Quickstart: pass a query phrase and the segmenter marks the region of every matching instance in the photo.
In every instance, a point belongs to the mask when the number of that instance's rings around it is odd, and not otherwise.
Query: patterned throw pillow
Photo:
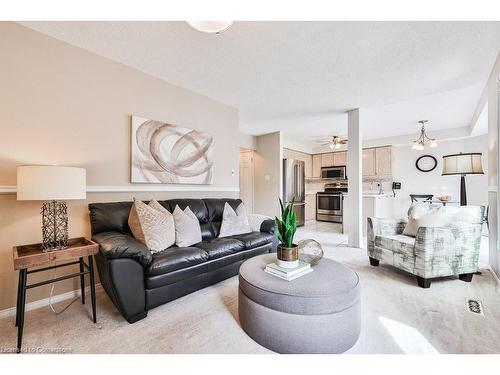
[[[134,203],[129,214],[128,223],[134,237],[148,247],[152,253],[156,253],[172,246],[175,242],[175,233],[174,220],[172,214],[162,206],[155,200],[150,201],[148,205],[139,200],[134,198]]]
[[[183,212],[177,204],[173,212],[173,213],[175,225],[175,242],[178,247],[188,247],[192,245],[202,241],[201,229],[198,218],[196,216],[187,206]]]
[[[242,203],[237,207],[236,212],[226,201],[224,208],[222,221],[219,236],[217,237],[224,237],[251,232],[252,230],[250,226],[244,205]]]

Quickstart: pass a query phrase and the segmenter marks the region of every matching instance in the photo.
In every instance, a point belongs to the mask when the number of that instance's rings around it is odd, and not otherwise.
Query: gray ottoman
[[[338,262],[323,258],[313,272],[292,281],[282,280],[264,272],[265,266],[276,260],[276,254],[266,254],[249,259],[242,264],[239,271],[239,320],[244,331],[257,342],[270,350],[280,353],[341,353],[352,347],[356,342],[360,333],[360,290],[358,274]]]

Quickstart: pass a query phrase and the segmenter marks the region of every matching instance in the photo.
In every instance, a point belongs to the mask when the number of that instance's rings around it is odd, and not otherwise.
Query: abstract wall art
[[[151,120],[137,116],[132,116],[131,153],[131,183],[138,183],[198,184],[212,184],[213,180],[213,137],[206,133],[191,129],[172,125],[164,122]]]

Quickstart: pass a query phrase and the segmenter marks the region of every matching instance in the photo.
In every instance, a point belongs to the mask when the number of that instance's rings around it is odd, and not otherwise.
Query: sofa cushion
[[[189,267],[205,262],[209,258],[208,253],[201,249],[196,247],[172,247],[157,253],[153,254],[153,259],[148,269],[148,275],[152,276],[159,275],[170,272]]]
[[[225,205],[227,202],[235,211],[242,202],[240,199],[230,199],[212,198],[202,199],[206,206],[208,214],[208,221],[213,222],[222,222],[222,217]]]
[[[219,235],[218,237],[228,237],[234,235],[242,234],[251,232],[252,230],[249,223],[244,204],[242,202],[235,211],[228,203],[225,203],[223,215],[223,219],[221,225]]]
[[[173,216],[175,224],[175,244],[180,247],[188,247],[193,245],[201,241],[202,237],[200,224],[196,216],[190,209],[190,207],[187,207],[183,210],[176,206],[173,212]]]
[[[443,214],[442,207],[424,207],[421,202],[413,207],[410,211],[408,222],[405,227],[403,231],[403,235],[415,237],[419,228],[422,227],[442,227],[445,222],[445,218]]]
[[[241,234],[232,236],[227,238],[235,239],[244,243],[245,249],[250,249],[255,248],[261,246],[265,244],[272,243],[274,235],[268,233],[262,232],[251,232],[249,233]]]
[[[175,244],[175,233],[174,220],[172,214],[166,209],[153,199],[147,205],[141,201],[134,198],[134,203],[130,211],[128,222],[130,228],[135,238],[146,245],[152,253],[158,252],[168,248]]]
[[[375,236],[375,246],[387,249],[392,251],[396,253],[402,253],[413,257],[414,253],[415,238],[409,236],[403,235],[388,235],[384,236]]]
[[[244,244],[240,241],[235,239],[225,238],[217,238],[208,241],[204,241],[196,244],[195,246],[203,250],[208,253],[208,257],[211,261],[211,259],[215,259],[238,252],[244,249]]]

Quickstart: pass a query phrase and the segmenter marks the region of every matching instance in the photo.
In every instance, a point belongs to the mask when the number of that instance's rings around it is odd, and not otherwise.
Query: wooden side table
[[[93,257],[99,250],[99,244],[82,237],[68,240],[68,247],[64,249],[51,251],[44,251],[40,243],[13,247],[13,255],[14,269],[19,271],[19,279],[16,312],[16,325],[18,329],[17,353],[21,352],[25,308],[26,292],[29,289],[49,284],[76,277],[80,277],[82,304],[85,304],[85,275],[89,274],[93,318],[93,322],[96,323],[96,304],[94,278]],[[79,264],[80,268],[79,272],[62,276],[52,279],[46,280],[31,284],[26,283],[28,274],[49,270],[75,264]],[[71,261],[67,263],[31,270],[27,268],[42,266],[56,261]],[[88,264],[84,262],[84,257],[88,257]]]

